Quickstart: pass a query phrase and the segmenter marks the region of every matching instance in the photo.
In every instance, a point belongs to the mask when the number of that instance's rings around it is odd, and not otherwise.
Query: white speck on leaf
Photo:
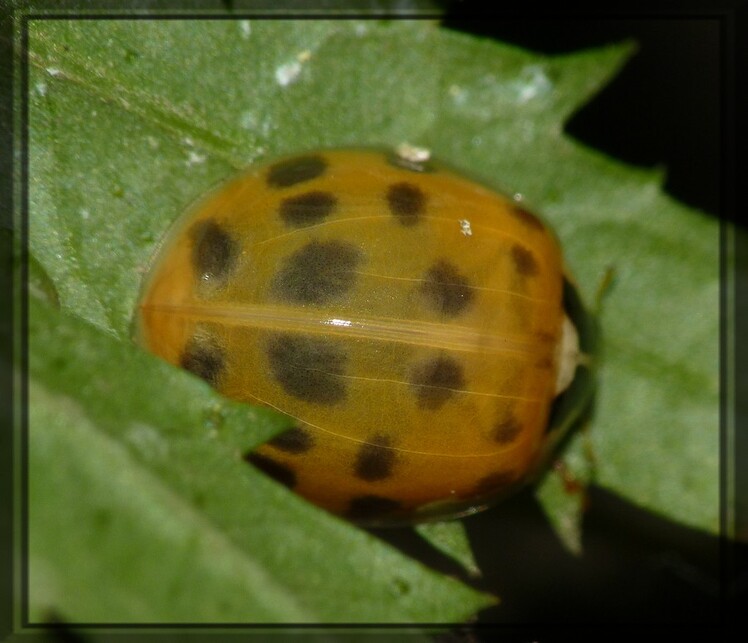
[[[46,71],[50,76],[54,77],[58,76],[62,73],[60,69],[53,67],[48,67],[47,69],[46,67]]]
[[[241,114],[240,119],[240,126],[244,129],[251,130],[257,127],[258,121],[257,117],[252,111],[246,111]]]
[[[41,97],[46,96],[47,92],[47,87],[46,83],[41,82],[37,82],[39,83],[36,83],[35,88],[37,92]]]
[[[151,460],[164,458],[169,452],[168,446],[155,429],[148,425],[140,423],[133,423],[125,433],[125,440],[129,443],[142,454]]]
[[[523,104],[531,100],[548,94],[554,86],[540,65],[529,65],[522,70],[518,79],[517,84],[518,91],[517,96],[517,102]]]
[[[251,22],[248,20],[239,20],[239,26],[243,39],[248,39],[251,33]]]
[[[448,88],[448,92],[453,101],[456,105],[460,105],[464,104],[467,98],[467,91],[455,84],[453,84]]]
[[[90,211],[89,210],[84,208],[80,210],[80,215],[83,220],[85,220],[89,219],[90,215]]]
[[[275,77],[277,82],[281,87],[285,87],[291,84],[297,80],[302,70],[302,64],[296,59],[295,61],[288,63],[277,68],[275,72]]]
[[[187,167],[198,164],[202,164],[207,158],[205,154],[201,154],[194,151],[193,149],[188,152],[188,157],[186,163]]]

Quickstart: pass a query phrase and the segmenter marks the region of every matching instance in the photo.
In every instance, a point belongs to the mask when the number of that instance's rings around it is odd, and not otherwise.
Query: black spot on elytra
[[[310,432],[300,427],[294,427],[278,435],[268,442],[269,445],[288,453],[295,454],[301,454],[310,450],[314,445],[314,439]]]
[[[455,266],[445,260],[439,260],[425,274],[419,290],[423,295],[428,306],[433,310],[443,315],[450,317],[456,316],[465,310],[473,300],[473,291],[467,279],[459,273]]]
[[[391,477],[397,453],[391,448],[391,441],[387,435],[373,435],[367,443],[362,444],[357,454],[354,468],[354,472],[357,477],[367,481],[378,481]]]
[[[289,467],[261,454],[253,452],[249,452],[244,456],[244,460],[251,464],[270,477],[287,487],[291,488],[295,486],[297,479],[295,472]]]
[[[359,521],[374,520],[388,517],[392,513],[400,509],[401,505],[398,501],[388,498],[375,495],[366,495],[358,497],[352,499],[345,514],[350,520]]]
[[[295,252],[286,259],[273,280],[272,291],[275,298],[285,302],[301,304],[314,304],[321,305],[339,299],[354,287],[356,278],[355,271],[362,257],[361,252],[352,244],[339,241],[312,241]]]
[[[316,404],[331,405],[344,400],[346,395],[345,379],[339,377],[345,373],[347,357],[341,343],[322,337],[285,333],[276,333],[271,335],[265,348],[272,374],[287,393],[302,401]]]
[[[322,221],[332,213],[337,204],[337,200],[332,194],[321,191],[313,191],[283,200],[280,205],[279,215],[286,225],[297,228],[313,225]]]
[[[188,342],[180,356],[179,363],[182,368],[200,377],[216,388],[221,373],[225,365],[225,358],[222,350],[212,338],[202,334],[197,334]]]
[[[518,206],[510,206],[510,213],[520,221],[530,227],[540,230],[544,230],[546,225],[535,215],[527,210]]]
[[[419,363],[412,370],[410,381],[414,388],[419,408],[430,410],[437,410],[453,396],[455,392],[464,389],[465,383],[463,375],[463,369],[457,361],[445,354]]]
[[[390,212],[396,217],[400,224],[407,227],[415,225],[418,221],[425,208],[426,200],[425,194],[415,185],[408,183],[400,183],[392,185],[389,189],[386,196]]]
[[[537,262],[531,251],[520,245],[516,244],[511,247],[510,253],[512,260],[517,271],[521,276],[528,277],[536,275],[539,271],[539,267]]]
[[[196,274],[203,280],[222,280],[228,275],[235,264],[238,253],[239,245],[235,239],[222,227],[215,220],[205,220],[197,223],[191,228],[190,233],[193,243],[191,259]]]
[[[473,489],[470,495],[478,497],[485,496],[509,490],[514,487],[517,481],[517,474],[513,471],[509,470],[507,471],[501,471],[490,474],[480,479]]]
[[[541,330],[534,333],[535,338],[541,343],[555,346],[558,339],[557,335]]]
[[[497,421],[493,428],[492,435],[493,440],[498,443],[504,445],[511,443],[518,437],[522,430],[522,426],[518,419],[511,412],[506,415]]]
[[[535,362],[535,367],[542,370],[549,370],[553,368],[553,361],[549,356],[545,356]]]
[[[327,168],[327,162],[322,156],[316,155],[309,155],[292,158],[272,165],[269,169],[266,178],[267,183],[270,187],[279,188],[285,188],[317,178],[324,174]]]
[[[427,160],[421,161],[408,159],[396,153],[391,153],[386,156],[387,163],[394,167],[418,173],[430,173],[436,171],[435,167]]]

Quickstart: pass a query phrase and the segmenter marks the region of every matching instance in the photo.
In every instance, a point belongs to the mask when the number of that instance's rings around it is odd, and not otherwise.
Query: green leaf
[[[587,487],[593,478],[594,472],[594,462],[590,455],[589,433],[585,432],[564,449],[563,458],[556,461],[554,466],[537,487],[536,495],[544,507],[548,517],[556,533],[568,551],[577,555],[582,555],[582,529],[583,515],[587,501]]]
[[[76,622],[238,622],[460,622],[493,600],[409,560],[370,536],[318,510],[243,462],[241,454],[275,434],[287,421],[276,413],[225,401],[204,384],[69,315],[62,314],[32,298],[30,310],[30,481],[29,494],[30,600],[33,622],[53,610]]]
[[[441,522],[425,523],[415,526],[416,531],[439,550],[459,563],[465,570],[470,577],[479,577],[481,573],[476,561],[463,523],[459,521],[443,521]]]
[[[263,440],[283,426],[274,415],[221,401],[201,383],[137,351],[130,343],[130,326],[143,276],[165,230],[190,202],[246,164],[317,147],[415,144],[490,185],[516,195],[556,227],[570,268],[588,301],[608,265],[617,271],[600,316],[604,344],[597,360],[600,387],[589,429],[595,481],[640,505],[685,524],[718,532],[718,229],[715,220],[677,204],[661,192],[658,172],[627,167],[565,137],[563,122],[616,72],[633,50],[626,44],[552,58],[448,32],[421,21],[285,20],[31,20],[30,24],[29,145],[30,247],[43,292],[58,300],[63,313],[35,307],[29,337],[32,354],[32,523],[33,585],[76,619],[216,619],[413,621],[464,620],[486,602],[457,583],[444,583],[247,469],[237,455],[250,442]],[[200,609],[190,602],[199,599],[174,575],[168,588],[150,588],[148,573],[180,555],[194,557],[192,587],[226,585]],[[74,592],[112,569],[120,588],[107,600]],[[105,499],[115,529],[100,556],[87,539],[109,528],[96,524]],[[559,493],[543,493],[551,517],[579,520]],[[126,481],[147,501],[141,522],[121,490]],[[231,591],[250,585],[256,598],[237,605]],[[222,553],[216,569],[207,568],[208,546]],[[84,476],[87,487],[101,487],[102,494],[75,494]],[[282,608],[262,599],[265,583]],[[52,502],[59,487],[67,513]],[[136,550],[145,552],[137,566],[131,559]],[[581,453],[576,436],[569,453]],[[167,512],[162,527],[153,517]],[[85,552],[87,565],[73,564]]]

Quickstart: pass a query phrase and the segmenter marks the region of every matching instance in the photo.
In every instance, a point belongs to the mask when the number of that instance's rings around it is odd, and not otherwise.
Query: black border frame
[[[748,487],[748,467],[738,465],[748,461],[748,439],[742,425],[748,411],[748,370],[744,366],[748,351],[748,336],[744,332],[748,310],[748,231],[739,225],[732,228],[745,201],[738,189],[738,177],[748,176],[745,157],[740,157],[738,143],[745,128],[738,107],[745,108],[748,91],[748,46],[744,40],[748,16],[745,1],[708,3],[716,6],[704,7],[705,2],[682,2],[680,8],[666,7],[647,2],[644,9],[609,7],[596,13],[599,17],[667,17],[678,15],[717,17],[721,21],[723,40],[722,134],[721,279],[721,353],[722,503],[725,508],[731,484],[744,500]],[[137,1],[126,3],[100,1],[52,3],[56,12],[35,13],[43,1],[4,6],[0,24],[0,54],[3,62],[0,71],[0,132],[4,150],[21,150],[20,164],[9,154],[0,156],[0,196],[4,202],[0,254],[10,270],[3,272],[0,282],[3,300],[20,305],[20,311],[12,305],[4,309],[0,329],[10,335],[4,338],[17,361],[3,365],[3,426],[14,427],[16,408],[24,413],[28,402],[26,387],[14,388],[14,365],[19,366],[25,380],[27,361],[26,317],[28,177],[26,127],[28,116],[28,74],[22,65],[20,79],[16,75],[17,57],[27,52],[26,21],[31,18],[71,18],[71,11],[87,12],[80,19],[127,18],[220,18],[212,11],[231,12],[226,18],[259,17],[255,11],[276,8],[276,2],[188,2],[183,12],[168,14],[169,2]],[[0,537],[3,573],[0,588],[0,637],[4,638],[14,632],[28,632],[37,626],[14,630],[15,546],[14,518],[19,515],[12,501],[17,493],[26,498],[26,477],[14,470],[13,432],[0,433],[0,486],[3,502],[0,508]],[[725,537],[728,517],[723,510],[722,569],[724,612],[723,625],[740,617],[739,592],[746,586],[746,552]],[[206,628],[217,627],[222,630],[248,629],[246,625],[190,625],[115,626],[125,634],[142,634],[184,629],[196,630],[199,637]],[[19,207],[23,211],[19,257],[13,258],[13,239],[5,233],[14,226],[11,219]],[[402,629],[402,625],[372,626],[372,632],[443,631],[444,624],[422,625]],[[303,17],[330,17],[331,6],[310,14],[307,2],[284,3],[283,10],[307,11]],[[306,633],[358,631],[359,626],[334,626],[304,626]],[[297,627],[257,625],[253,633],[260,635],[274,631],[295,632]],[[526,638],[531,634],[524,628],[501,627],[504,635]],[[731,452],[726,433],[729,416],[735,419],[734,447]],[[22,21],[21,52],[14,52],[18,20]],[[332,2],[348,17],[362,17],[362,13],[351,13],[344,2]],[[22,519],[20,535],[25,551],[27,540],[26,524]],[[23,455],[28,450],[24,431],[20,446]],[[526,17],[530,6],[511,15]],[[727,256],[734,251],[734,270],[730,267]],[[562,15],[587,15],[566,9]],[[23,285],[15,300],[15,285]],[[726,353],[734,341],[734,356]],[[16,138],[19,130],[23,139],[19,147]],[[437,17],[434,13],[410,17]],[[471,11],[469,2],[459,10]],[[15,95],[21,96],[20,113]],[[280,17],[275,11],[266,17]],[[540,625],[539,632],[551,631]],[[251,15],[243,7],[251,5]],[[733,471],[735,480],[726,478]],[[14,488],[20,478],[21,489]],[[95,625],[97,631],[108,626]]]

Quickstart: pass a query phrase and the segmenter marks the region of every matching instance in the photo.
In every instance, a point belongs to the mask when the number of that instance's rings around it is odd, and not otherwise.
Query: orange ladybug
[[[564,268],[560,246],[547,225],[514,201],[429,160],[373,150],[344,149],[309,152],[250,169],[208,196],[179,219],[164,242],[145,285],[138,311],[138,338],[147,349],[201,377],[227,397],[277,409],[293,418],[296,426],[247,455],[247,461],[325,509],[366,525],[391,525],[451,517],[476,512],[536,476],[589,397],[589,319]]]

